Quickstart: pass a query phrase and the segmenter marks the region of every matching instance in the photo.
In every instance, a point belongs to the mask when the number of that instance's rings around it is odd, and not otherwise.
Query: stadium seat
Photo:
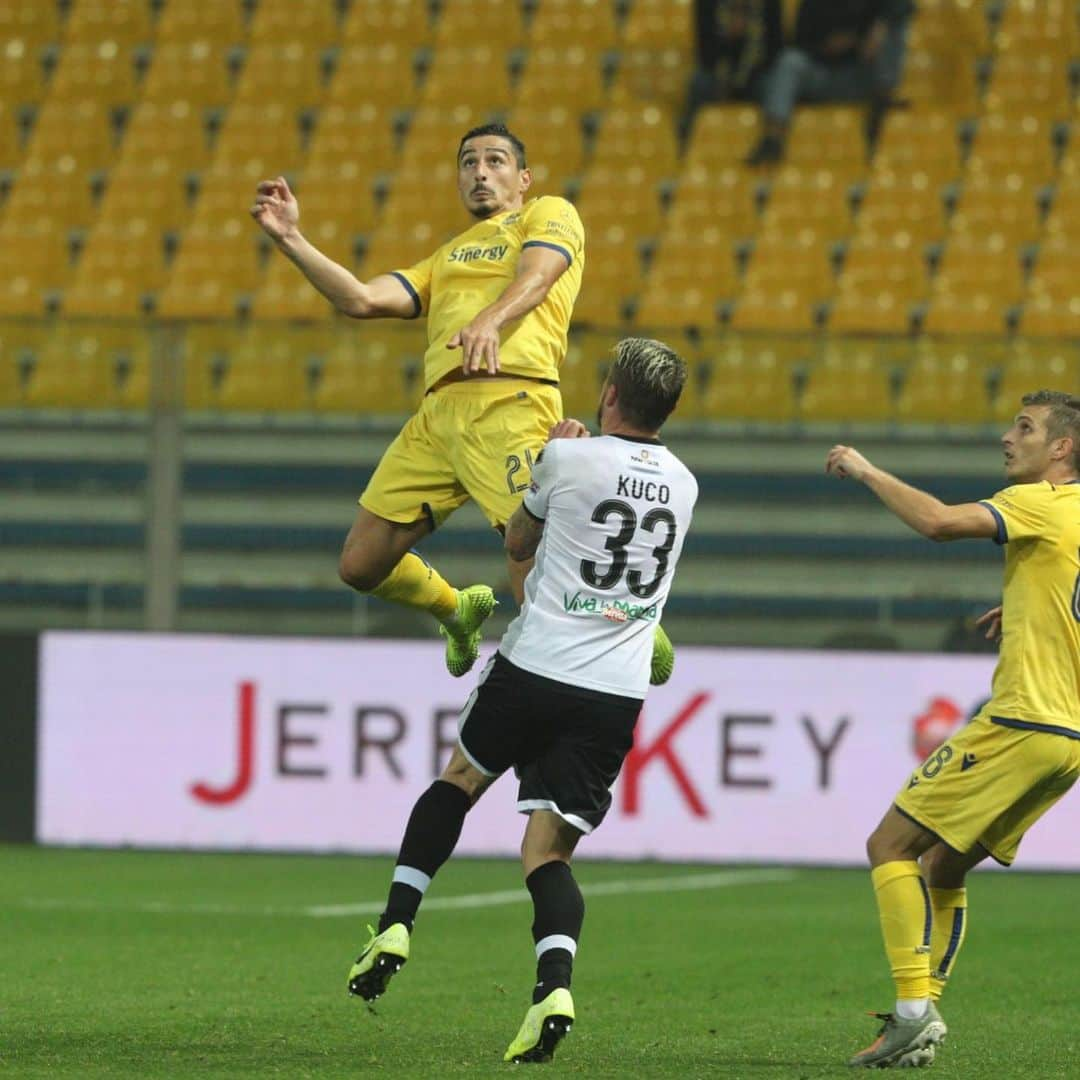
[[[939,240],[946,234],[945,212],[941,189],[932,176],[921,172],[910,173],[874,170],[857,215],[857,229],[862,232],[880,235],[907,233],[923,244]]]
[[[849,106],[815,106],[796,109],[786,144],[785,161],[789,166],[802,166],[808,169],[826,169],[850,181],[862,176],[866,172],[867,154],[865,131],[865,110]]]
[[[688,169],[698,165],[722,167],[740,164],[760,138],[760,109],[745,105],[704,105],[696,112],[686,150],[685,162]]]
[[[233,102],[259,104],[269,102],[280,102],[294,109],[313,108],[321,102],[323,95],[322,53],[318,45],[300,41],[277,42],[253,40],[246,50],[244,65],[236,85]]]
[[[312,224],[323,225],[327,222],[336,222],[340,232],[335,258],[346,257],[352,249],[356,237],[369,232],[376,226],[377,214],[373,191],[375,182],[381,174],[370,170],[372,163],[360,156],[356,159],[328,161],[309,158],[304,171],[296,180],[293,189],[304,217],[305,229]]]
[[[1064,66],[1080,49],[1078,38],[1075,6],[1066,0],[1012,0],[1004,6],[994,41],[996,56],[1015,55],[1029,59],[1050,58]]]
[[[559,370],[559,385],[563,407],[563,415],[591,422],[596,414],[601,387],[611,364],[612,352],[620,337],[617,332],[600,330],[592,331],[573,331],[569,337],[567,354]]]
[[[860,227],[848,250],[829,318],[829,330],[862,333],[903,333],[909,328],[912,302],[925,296],[927,290],[925,261],[922,242],[908,230],[878,234]]]
[[[930,182],[938,186],[956,180],[962,172],[956,115],[943,109],[921,109],[917,111],[893,110],[886,115],[876,146],[873,161],[874,176],[889,173],[902,180],[915,174],[925,175]]]
[[[693,68],[692,55],[688,49],[680,47],[659,48],[626,46],[620,50],[618,68],[609,94],[612,105],[653,104],[671,113],[683,107],[688,81]]]
[[[26,148],[27,161],[35,160],[54,165],[64,159],[70,159],[70,163],[62,166],[64,172],[73,175],[85,175],[91,171],[105,169],[115,157],[115,140],[107,106],[91,100],[72,102],[49,99],[39,108],[34,129]]]
[[[641,300],[635,315],[635,324],[648,329],[698,327],[708,330],[715,327],[718,319],[717,304],[723,298],[732,296],[739,290],[734,253],[730,238],[725,231],[715,227],[684,231],[671,227],[666,230],[641,291]]]
[[[970,57],[986,55],[991,52],[987,20],[987,5],[981,0],[920,0],[910,29],[911,47],[950,51]]]
[[[445,160],[423,172],[402,166],[395,175],[390,192],[383,206],[376,234],[390,236],[399,231],[403,237],[419,226],[427,226],[431,237],[438,238],[424,254],[430,254],[438,244],[470,227],[471,221],[461,202],[457,189],[457,170],[453,160]],[[396,261],[395,266],[403,265]]]
[[[579,109],[575,106],[553,104],[546,106],[516,106],[507,117],[507,125],[526,145],[527,159],[534,180],[529,194],[563,194],[566,185],[583,173],[584,145]]]
[[[171,179],[178,187],[187,174],[205,168],[209,162],[211,153],[200,109],[197,104],[187,99],[171,99],[163,102],[142,101],[133,110],[125,130],[124,140],[121,145],[117,167],[137,168],[146,173],[147,159],[167,159],[174,172]],[[109,178],[110,186],[115,178],[115,169]]]
[[[562,49],[584,47],[594,54],[614,49],[618,43],[618,29],[614,5],[606,0],[541,0],[529,28],[529,43],[531,51],[547,48]]]
[[[574,307],[574,324],[591,324],[599,326],[616,326],[625,321],[624,309],[627,301],[637,293],[641,279],[641,263],[637,237],[623,225],[617,224],[608,227],[589,230],[587,241],[587,266],[581,291]]]
[[[761,229],[768,233],[793,235],[801,228],[810,228],[833,239],[843,238],[851,231],[851,214],[848,194],[849,186],[846,176],[827,168],[803,167],[792,165],[783,168],[775,174],[769,189],[768,201],[761,222]]]
[[[559,105],[574,109],[579,114],[598,110],[604,105],[607,93],[603,78],[601,59],[591,48],[576,43],[568,46],[564,44],[530,48],[524,70],[515,95],[515,109],[522,106],[532,108]]]
[[[134,55],[132,48],[107,40],[89,44],[69,44],[62,49],[56,69],[49,84],[49,101],[68,104],[91,102],[108,107],[128,105],[137,99]]]
[[[905,57],[903,77],[894,95],[898,100],[908,103],[917,113],[927,108],[946,108],[959,117],[972,117],[978,112],[978,82],[975,53],[965,46],[955,48],[930,49],[910,47]]]
[[[377,36],[367,42],[347,44],[338,52],[333,74],[326,90],[326,103],[351,108],[370,102],[391,111],[412,108],[418,97],[417,82],[411,47],[392,41],[382,43]]]
[[[0,97],[9,107],[18,108],[35,105],[46,96],[46,85],[43,65],[39,46],[20,38],[0,39]]]
[[[150,5],[142,0],[75,0],[64,24],[64,36],[65,48],[71,44],[93,44],[104,41],[111,41],[126,47],[144,45],[150,42],[153,36]]]
[[[420,327],[377,326],[370,324],[353,331],[338,333],[320,368],[311,404],[316,411],[330,413],[403,414],[415,409],[423,394],[421,363],[426,341]]]
[[[341,41],[344,47],[359,46],[368,47],[374,43],[393,46],[408,53],[431,40],[431,27],[429,17],[430,6],[426,0],[353,0],[348,9],[342,29]]]
[[[1021,338],[1012,343],[998,383],[993,405],[993,415],[1001,422],[1008,423],[1022,407],[1021,400],[1023,395],[1041,389],[1058,389],[1075,394],[1080,393],[1080,359],[1075,342],[1075,323],[1071,341],[1034,341]]]
[[[701,348],[708,374],[701,396],[701,415],[708,420],[731,421],[789,422],[797,417],[796,375],[816,348],[815,339],[769,335],[715,334],[703,338]]]
[[[17,407],[25,404],[25,388],[31,375],[33,366],[52,328],[48,322],[38,319],[17,318],[0,320],[0,398],[3,402],[3,407]]]
[[[955,345],[924,340],[919,342],[913,359],[906,369],[896,411],[898,419],[905,422],[943,424],[986,423],[990,417],[990,402],[988,390],[988,375],[991,364],[987,358],[988,348],[984,342],[971,345],[962,342]]]
[[[71,271],[67,236],[56,220],[42,215],[22,220],[12,218],[9,212],[0,225],[0,315],[19,315],[40,316],[44,315],[46,294],[63,287],[69,279]]]
[[[1016,115],[996,113],[982,116],[966,163],[966,177],[982,174],[989,177],[1018,174],[1037,184],[1047,184],[1052,180],[1055,170],[1052,123],[1042,117],[1032,114]]]
[[[586,175],[576,202],[586,230],[622,224],[640,239],[656,235],[660,231],[662,215],[660,194],[655,175],[639,166],[595,165]]]
[[[805,332],[812,331],[816,324],[816,307],[830,297],[835,288],[835,279],[830,260],[828,237],[808,227],[793,233],[788,231],[759,233],[746,274],[743,291],[738,295],[731,325],[735,330],[767,330]]]
[[[27,48],[35,50],[42,45],[59,41],[61,34],[60,5],[53,3],[31,3],[26,0],[0,0],[0,41],[7,42],[14,40],[22,41]]]
[[[758,227],[756,204],[756,181],[749,171],[735,166],[718,169],[699,163],[686,167],[680,179],[668,218],[671,226],[686,229],[694,226],[722,228],[734,240],[750,237]]]
[[[325,48],[337,43],[339,31],[337,16],[338,5],[321,0],[260,0],[249,23],[249,37],[253,45],[270,44],[279,45],[298,44],[316,49]]]
[[[472,105],[449,106],[429,105],[418,108],[412,115],[403,148],[398,174],[420,174],[435,166],[449,164],[456,170],[457,151],[461,139],[465,132],[486,121],[488,114]]]
[[[240,102],[229,109],[213,149],[212,166],[220,172],[249,172],[253,169],[262,176],[275,176],[299,165],[303,159],[298,112],[289,103],[275,102],[264,103]],[[255,168],[258,162],[264,167]]]
[[[809,422],[847,423],[884,422],[892,419],[895,411],[891,387],[893,374],[890,363],[884,360],[878,343],[852,339],[844,340],[834,338],[827,343],[823,356],[811,365],[800,404],[801,418]]]
[[[1019,173],[991,176],[975,173],[965,180],[956,209],[950,221],[950,235],[982,236],[992,232],[1008,236],[1015,244],[1032,244],[1038,239],[1041,229],[1038,186]]]
[[[490,47],[502,50],[519,47],[524,43],[525,35],[520,4],[498,0],[446,0],[442,4],[435,32],[436,53],[444,47],[471,47],[481,42]]]
[[[161,287],[167,275],[161,231],[152,219],[127,217],[112,221],[99,221],[90,232],[71,283],[63,293],[63,312],[69,315],[137,316],[142,312],[142,300],[145,294]]]
[[[156,41],[158,45],[177,43],[211,42],[218,46],[225,47],[243,44],[246,34],[243,0],[216,0],[211,4],[195,4],[185,3],[181,0],[169,0],[162,9],[156,27]]]
[[[290,261],[281,256],[274,256],[269,261],[266,272],[253,294],[250,313],[253,319],[277,322],[298,320],[324,321],[330,318],[334,311],[333,305],[319,293]],[[312,242],[324,253],[352,269],[352,259],[344,260],[330,250],[325,237],[312,237]]]
[[[59,325],[49,336],[42,345],[25,392],[25,404],[31,407],[91,409],[104,409],[117,407],[118,380],[115,358],[103,345],[98,332],[84,330],[76,325],[69,326]]]
[[[197,108],[217,108],[225,106],[232,97],[232,86],[229,73],[227,48],[216,42],[199,39],[194,41],[168,41],[160,43],[154,48],[149,68],[140,88],[140,102],[145,103],[157,103],[163,108],[175,101],[184,101]]]
[[[449,217],[440,222],[432,220],[410,221],[403,204],[398,204],[403,207],[400,218],[384,216],[372,234],[362,262],[362,275],[366,280],[378,274],[408,268],[432,255],[441,245],[468,227],[468,222],[461,210],[462,217],[453,220],[453,224],[448,223]]]
[[[1067,65],[1061,57],[1043,53],[1034,55],[1013,52],[1000,54],[995,58],[993,69],[983,103],[985,113],[1012,115],[1032,114],[1052,120],[1067,120],[1072,110],[1072,96]]]
[[[1020,331],[1025,335],[1073,337],[1080,336],[1080,296],[1075,285],[1080,278],[1080,256],[1074,238],[1066,232],[1047,235],[1040,247],[1039,254],[1030,281],[1020,322]]]
[[[17,121],[13,108],[5,100],[0,99],[0,174],[13,172],[23,157],[23,150],[19,136]]]
[[[508,109],[512,96],[509,75],[509,57],[505,48],[498,45],[485,44],[449,45],[443,44],[436,49],[421,91],[421,103],[437,106],[452,106],[467,105],[479,110],[496,111]]]
[[[96,210],[90,185],[90,173],[73,155],[65,155],[53,160],[44,160],[28,154],[21,164],[14,184],[3,209],[3,222],[13,224],[29,224],[47,217],[59,231],[89,226],[95,216]]]
[[[294,335],[283,332],[283,328],[253,323],[239,335],[230,354],[214,405],[222,410],[253,412],[286,412],[305,411],[311,408],[309,386],[313,376],[314,359],[296,347]]]
[[[633,106],[613,106],[605,111],[601,127],[595,143],[591,165],[621,168],[633,165],[644,169],[657,179],[678,176],[678,155],[672,118],[668,112],[654,104]]]

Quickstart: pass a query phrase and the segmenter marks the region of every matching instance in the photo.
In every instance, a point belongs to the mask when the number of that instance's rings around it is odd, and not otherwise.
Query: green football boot
[[[394,923],[381,933],[376,935],[372,927],[367,927],[372,937],[348,973],[348,991],[370,1002],[384,994],[390,978],[402,969],[408,959],[410,939],[408,931],[403,923]]]
[[[890,1013],[871,1013],[884,1023],[875,1041],[848,1061],[849,1066],[871,1068],[908,1067],[922,1067],[933,1063],[934,1057],[934,1048],[946,1038],[947,1028],[935,1005],[930,1002],[924,1015],[917,1019],[906,1019]]]
[[[491,588],[485,585],[474,585],[457,591],[457,610],[449,624],[440,624],[440,633],[446,640],[446,666],[451,675],[458,677],[465,675],[473,666],[478,657],[481,638],[481,626],[496,608],[495,596]]]
[[[650,680],[650,685],[662,685],[669,680],[673,672],[675,660],[675,654],[673,646],[662,626],[656,625],[651,663]]]
[[[557,988],[539,1003],[530,1007],[516,1036],[504,1055],[504,1061],[515,1063],[547,1063],[551,1061],[558,1043],[570,1030],[575,1017],[573,1001],[569,989]]]

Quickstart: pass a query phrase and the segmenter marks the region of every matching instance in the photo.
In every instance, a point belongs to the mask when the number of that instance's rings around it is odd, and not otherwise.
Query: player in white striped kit
[[[669,592],[699,489],[691,472],[658,438],[659,430],[676,404],[686,378],[686,363],[665,344],[633,337],[620,342],[599,404],[600,437],[592,438],[580,421],[561,420],[537,461],[523,503],[507,524],[505,544],[512,559],[536,561],[525,583],[524,607],[507,631],[462,712],[459,742],[445,771],[417,801],[406,829],[380,927],[349,973],[349,991],[372,1001],[407,960],[413,922],[430,880],[454,850],[467,811],[497,778],[513,766],[519,777],[518,810],[529,815],[522,846],[523,872],[534,903],[533,931],[538,962],[532,1006],[504,1058],[508,1061],[547,1061],[575,1018],[569,980],[584,915],[584,902],[569,865],[579,838],[599,826],[611,803],[610,789],[633,742],[633,731],[649,682],[653,637]]]

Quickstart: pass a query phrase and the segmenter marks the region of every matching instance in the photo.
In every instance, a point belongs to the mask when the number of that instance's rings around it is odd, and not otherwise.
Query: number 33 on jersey
[[[532,481],[524,497],[525,510],[545,523],[533,571],[526,580],[524,608],[505,636],[499,650],[515,665],[559,681],[624,696],[644,697],[648,684],[654,629],[661,617],[698,494],[698,483],[683,463],[660,441],[609,435],[583,439],[558,439],[548,443],[532,471]]]

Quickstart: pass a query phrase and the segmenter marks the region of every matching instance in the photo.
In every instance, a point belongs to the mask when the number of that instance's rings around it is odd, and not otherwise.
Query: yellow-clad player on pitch
[[[478,654],[481,624],[494,608],[493,590],[481,584],[457,591],[411,549],[471,497],[500,531],[516,509],[530,480],[532,460],[562,415],[558,368],[566,352],[568,329],[585,262],[584,229],[574,206],[560,197],[525,198],[532,182],[521,140],[499,123],[467,131],[458,148],[458,195],[476,223],[416,266],[377,276],[365,283],[318,251],[300,234],[298,204],[283,177],[259,183],[251,215],[316,288],[344,314],[360,319],[427,315],[428,346],[425,355],[425,398],[386,452],[360,499],[360,507],[339,559],[341,578],[355,589],[431,613],[438,619],[447,640],[447,667],[457,677],[469,671]],[[665,634],[657,628],[653,678],[663,682],[670,674],[674,656]],[[508,561],[511,587],[519,604],[530,563]]]
[[[1000,657],[994,674],[991,698],[968,725],[937,749],[908,780],[867,842],[883,936],[898,999],[876,1040],[848,1063],[873,1068],[929,1064],[947,1029],[936,1007],[967,931],[966,872],[988,857],[1010,866],[1025,833],[1080,777],[1080,400],[1062,392],[1042,390],[1023,396],[1022,409],[1002,439],[1009,487],[982,502],[950,506],[878,469],[851,447],[835,446],[828,456],[827,471],[862,481],[904,522],[931,539],[989,538],[1006,547],[1002,605],[981,620],[1002,629]]]

